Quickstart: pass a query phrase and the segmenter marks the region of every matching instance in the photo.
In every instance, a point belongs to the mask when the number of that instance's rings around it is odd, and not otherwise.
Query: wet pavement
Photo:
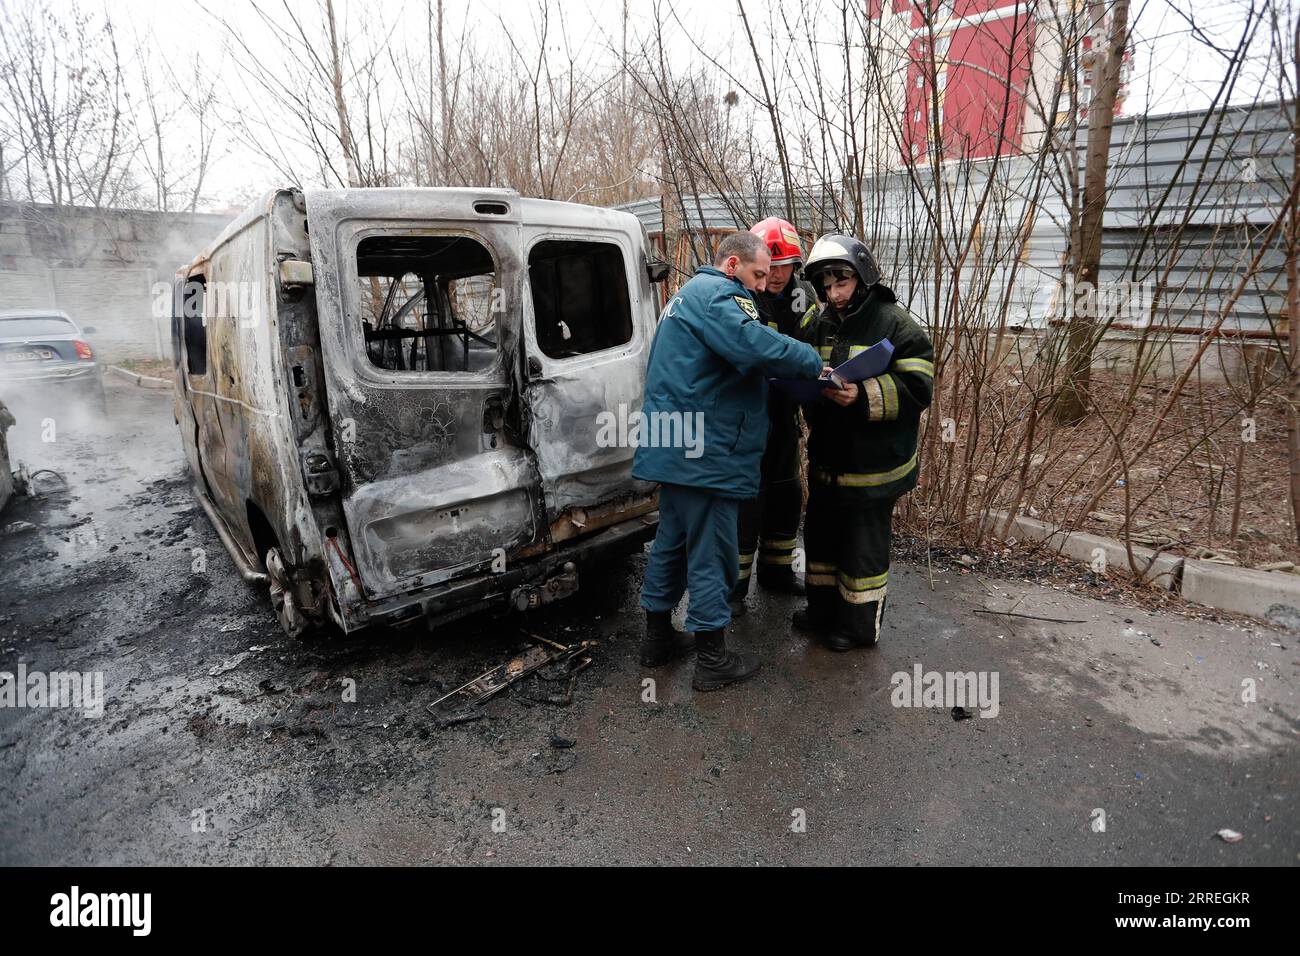
[[[66,709],[0,708],[0,864],[293,863],[1164,864],[1296,864],[1300,857],[1300,638],[1261,625],[1240,626],[1118,606],[1033,581],[984,578],[939,561],[933,570],[896,562],[881,647],[837,656],[789,631],[794,599],[755,593],[733,639],[760,652],[765,668],[753,682],[710,695],[691,691],[689,661],[651,672],[639,666],[636,591],[645,557],[631,558],[572,599],[526,618],[473,618],[438,632],[384,631],[323,644],[294,643],[280,634],[263,593],[242,582],[189,491],[168,394],[109,383],[109,423],[69,422],[47,443],[30,415],[11,434],[16,459],[67,477],[41,476],[45,500],[17,499],[0,517],[0,670],[103,672],[105,707],[100,719]],[[530,645],[529,633],[560,642],[599,641],[567,707],[538,701],[564,687],[533,678],[488,703],[485,719],[441,729],[425,705]],[[997,716],[955,720],[947,706],[895,707],[891,675],[922,669],[998,676]],[[978,613],[1009,609],[1073,624]],[[1226,827],[1244,835],[1231,845],[1214,835]]]

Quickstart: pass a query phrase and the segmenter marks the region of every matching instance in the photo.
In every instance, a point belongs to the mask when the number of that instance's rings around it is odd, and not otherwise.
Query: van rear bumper
[[[426,617],[431,625],[494,607],[502,609],[551,600],[548,596],[563,597],[578,589],[569,584],[575,570],[580,581],[582,571],[639,551],[645,542],[655,537],[659,512],[653,511],[563,543],[550,552],[526,559],[500,573],[479,574],[446,582],[424,591],[366,604],[361,610],[364,621],[357,620],[354,626],[395,625]]]

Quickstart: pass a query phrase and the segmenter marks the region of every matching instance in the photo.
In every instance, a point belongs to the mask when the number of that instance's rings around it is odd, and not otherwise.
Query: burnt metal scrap
[[[532,675],[551,681],[563,680],[566,684],[566,693],[539,698],[531,696],[524,698],[535,702],[567,706],[571,701],[577,675],[593,662],[590,653],[596,642],[584,641],[571,645],[565,645],[534,635],[529,635],[543,644],[530,647],[426,705],[428,712],[437,718],[441,727],[448,727],[486,716],[482,709],[487,702],[518,682]],[[550,675],[543,673],[547,668],[555,672]]]

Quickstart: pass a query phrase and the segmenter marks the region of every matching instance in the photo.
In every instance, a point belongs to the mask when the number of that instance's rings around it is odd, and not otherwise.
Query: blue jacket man
[[[724,631],[732,616],[727,598],[738,578],[737,515],[739,500],[758,494],[760,465],[768,434],[767,379],[771,377],[816,379],[824,368],[816,350],[763,324],[751,293],[763,290],[771,259],[762,239],[745,231],[724,238],[712,266],[702,266],[664,308],[650,354],[633,476],[661,483],[659,523],[641,592],[641,604],[648,614],[642,664],[658,667],[690,648],[690,637],[674,632],[669,616],[688,588],[691,596],[686,628],[694,633],[697,658],[693,686],[700,691],[711,690],[752,677],[760,665],[755,655],[727,651]]]

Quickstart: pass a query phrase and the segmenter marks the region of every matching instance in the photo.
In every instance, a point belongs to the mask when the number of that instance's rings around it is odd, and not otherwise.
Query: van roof
[[[565,201],[523,197],[515,190],[491,187],[360,187],[309,191],[307,198],[324,192],[336,196],[350,192],[360,208],[364,206],[368,194],[372,197],[396,193],[406,193],[411,200],[422,196],[447,200],[463,199],[505,202],[511,207],[509,213],[501,217],[509,221],[558,226],[591,226],[594,222],[607,228],[636,233],[643,231],[639,220],[630,213],[615,209]],[[268,190],[248,206],[233,220],[193,259],[184,265],[180,272],[187,276],[204,265],[214,252],[253,222],[270,214],[277,196],[294,192],[292,186]],[[485,221],[496,219],[496,215],[482,215]]]
[[[267,190],[258,199],[251,203],[233,220],[206,246],[195,257],[180,268],[177,273],[187,277],[206,262],[214,251],[219,248],[252,222],[268,214],[277,195],[292,191],[281,188]]]

